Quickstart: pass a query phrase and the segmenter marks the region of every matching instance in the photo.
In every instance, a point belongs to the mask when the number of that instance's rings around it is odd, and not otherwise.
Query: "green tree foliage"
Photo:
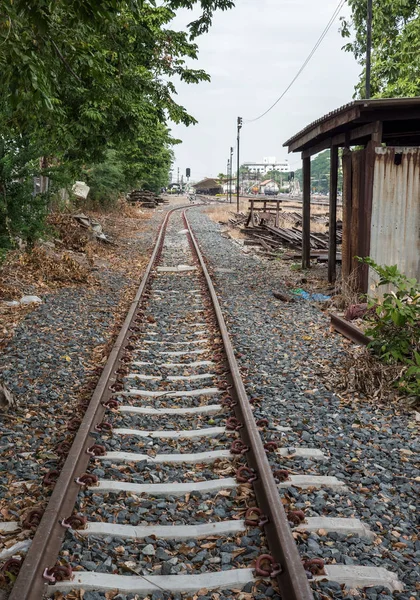
[[[311,171],[312,191],[328,194],[330,182],[330,151],[326,150],[311,160]],[[298,169],[295,173],[295,177],[299,180],[302,188],[303,182],[303,178],[302,169]],[[342,170],[339,165],[338,184],[338,189],[341,190],[342,186]]]
[[[25,147],[25,159],[34,167],[40,157],[47,157],[51,176],[58,170],[62,176],[79,175],[82,167],[98,174],[110,161],[110,156],[128,161],[123,173],[126,184],[135,182],[155,190],[166,184],[172,158],[171,145],[176,142],[170,137],[168,125],[172,122],[190,125],[197,121],[176,100],[175,79],[194,84],[210,79],[203,70],[191,68],[190,63],[197,58],[198,49],[194,38],[208,30],[214,11],[233,7],[233,0],[116,0],[39,0],[35,2],[0,0],[0,140],[14,140],[15,150],[6,144],[3,158],[6,163],[21,165],[21,148]],[[170,26],[177,9],[200,7],[201,12],[185,31],[176,31]],[[3,196],[10,191],[8,185],[3,185]],[[116,165],[113,177],[120,168]],[[5,199],[4,206],[11,206]]]
[[[371,91],[373,97],[391,97],[414,96],[420,95],[420,6],[418,0],[373,0],[372,59],[372,68]],[[356,91],[356,96],[363,98],[365,90],[366,16],[366,0],[347,0],[352,12],[352,17],[350,21],[342,20],[342,36],[349,40],[344,48],[353,54],[363,68]]]
[[[34,197],[34,176],[39,170],[39,165],[33,162],[31,149],[24,139],[8,139],[0,136],[0,248],[10,248],[14,239],[19,238],[28,244],[28,248],[32,248],[37,238],[45,232],[45,219],[48,207],[48,194],[39,194]]]

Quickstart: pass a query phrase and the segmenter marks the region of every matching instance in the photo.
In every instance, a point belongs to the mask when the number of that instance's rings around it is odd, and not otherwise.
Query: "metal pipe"
[[[228,202],[229,196],[229,179],[230,165],[230,161],[228,158],[227,163],[227,168],[226,187],[226,202]]]
[[[229,191],[229,202],[232,203],[232,187],[233,167],[233,154],[234,150],[232,146],[230,149],[230,172]]]
[[[371,60],[372,38],[372,30],[373,8],[373,0],[367,0],[367,37],[366,60],[366,87],[365,91],[366,99],[370,99],[371,95]]]
[[[236,184],[237,192],[237,211],[239,214],[239,209],[240,205],[239,201],[240,191],[240,185],[239,181],[240,173],[240,131],[242,127],[242,118],[238,116],[237,121],[237,180]]]

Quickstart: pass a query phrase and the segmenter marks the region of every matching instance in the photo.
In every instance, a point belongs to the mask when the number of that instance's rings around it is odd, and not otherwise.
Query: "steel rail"
[[[330,316],[331,318],[331,324],[334,329],[341,334],[355,343],[361,345],[367,346],[372,340],[362,332],[363,331],[348,321],[342,318],[337,315],[332,313]]]
[[[254,417],[235,356],[234,351],[216,292],[198,244],[184,210],[183,215],[185,225],[188,230],[191,244],[201,266],[211,298],[222,338],[230,372],[230,376],[233,386],[232,395],[237,404],[234,408],[237,417],[244,426],[240,431],[243,440],[249,449],[246,455],[249,466],[256,472],[257,478],[253,485],[259,507],[268,519],[268,523],[264,528],[270,550],[275,560],[281,567],[281,572],[277,577],[280,592],[285,600],[313,600],[313,595],[282,503],[279,494]]]
[[[135,297],[132,302],[122,327],[112,349],[70,449],[44,513],[10,594],[9,600],[41,600],[47,583],[43,578],[44,568],[54,566],[62,544],[66,530],[60,522],[72,513],[80,488],[75,479],[86,471],[90,457],[86,450],[93,442],[89,435],[101,421],[106,409],[103,405],[113,394],[110,388],[117,378],[116,369],[128,343],[128,334],[150,277],[151,271],[161,252],[167,226],[170,216],[174,211],[186,208],[184,205],[168,211],[160,227],[151,257]]]

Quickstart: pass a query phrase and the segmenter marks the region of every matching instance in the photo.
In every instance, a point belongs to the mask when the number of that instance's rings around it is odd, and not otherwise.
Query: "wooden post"
[[[336,236],[337,216],[337,201],[338,179],[338,146],[332,146],[330,152],[331,159],[330,162],[330,183],[329,206],[329,240],[328,263],[328,281],[331,283],[335,282],[336,278],[336,256],[337,240]]]
[[[302,226],[302,268],[305,269],[310,268],[310,214],[311,206],[310,208],[311,192],[311,161],[310,157],[303,158],[303,210],[302,217],[303,215]]]
[[[276,212],[275,226],[278,228],[279,226],[279,214],[280,204],[280,200],[277,199]]]
[[[351,235],[352,192],[352,153],[349,148],[345,148],[343,152],[343,198],[342,202],[343,218],[342,247],[342,276],[343,282],[349,277],[351,270],[351,249],[350,245]]]

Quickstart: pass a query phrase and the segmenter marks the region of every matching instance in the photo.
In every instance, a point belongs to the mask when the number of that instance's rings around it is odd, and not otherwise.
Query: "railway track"
[[[189,231],[185,213],[175,210],[168,214],[161,229],[146,273],[83,419],[11,593],[10,600],[34,600],[60,592],[66,594],[82,589],[106,592],[117,589],[123,594],[190,593],[202,590],[221,590],[229,596],[242,589],[257,592],[259,584],[264,591],[276,578],[279,590],[290,599],[311,598],[311,593],[268,462],[258,429],[267,424],[255,422],[216,296],[198,247]]]
[[[326,459],[319,449],[284,449],[273,439],[267,419],[254,419],[254,408],[258,414],[258,399],[248,399],[212,282],[185,213],[177,209],[167,214],[144,277],[72,445],[10,595],[10,600],[36,600],[59,593],[74,599],[79,590],[92,590],[106,595],[117,589],[124,599],[131,594],[164,598],[185,594],[202,596],[217,590],[220,598],[235,597],[240,589],[254,597],[280,597],[290,600],[309,600],[312,596],[309,580],[330,579],[352,586],[385,585],[394,591],[402,588],[391,572],[385,570],[324,564],[321,559],[301,561],[292,533],[292,527],[300,531],[352,531],[364,537],[372,534],[358,519],[307,519],[299,510],[286,515],[279,494],[279,487],[295,486],[315,489],[325,486],[346,492],[341,480],[294,473],[277,465],[280,457],[286,468],[292,458],[309,455]],[[17,572],[20,564],[7,567]]]

